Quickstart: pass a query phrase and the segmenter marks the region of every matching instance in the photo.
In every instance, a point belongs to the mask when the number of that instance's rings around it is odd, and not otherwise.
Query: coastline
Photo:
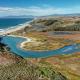
[[[6,35],[12,32],[14,32],[25,28],[26,27],[32,25],[30,23],[36,19],[35,17],[34,19],[33,19],[29,21],[24,23],[25,24],[20,24],[15,27],[11,27],[4,30],[2,31],[4,32],[0,32],[0,35]],[[25,41],[24,41],[19,44],[20,48],[23,48],[25,45],[25,43],[32,42],[34,41],[32,39],[27,37],[26,35],[26,37],[24,36],[11,35],[9,35],[7,36],[18,37],[25,38]],[[67,36],[66,39],[68,38]],[[70,37],[69,36],[69,38],[70,38]]]
[[[35,18],[31,20],[22,24],[17,25],[9,28],[4,29],[0,29],[0,35],[3,35],[4,36],[10,33],[23,29],[27,26],[30,26],[30,23],[36,19],[37,18]],[[20,48],[23,48],[25,43],[32,42],[32,39],[27,37],[14,35],[9,35],[7,36],[18,37],[25,38],[26,40],[25,41],[20,43],[19,46],[20,44]]]
[[[16,25],[14,28],[14,26],[6,29],[1,29],[0,31],[0,35],[6,35],[12,32],[14,32],[18,30],[24,29],[26,26],[30,26],[30,24],[34,19],[33,20],[26,22],[23,24]]]

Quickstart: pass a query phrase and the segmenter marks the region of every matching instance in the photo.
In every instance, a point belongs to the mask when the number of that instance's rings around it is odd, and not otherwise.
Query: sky
[[[0,17],[5,16],[13,16],[26,15],[41,16],[47,15],[58,14],[69,14],[76,13],[80,13],[80,0],[0,0]]]

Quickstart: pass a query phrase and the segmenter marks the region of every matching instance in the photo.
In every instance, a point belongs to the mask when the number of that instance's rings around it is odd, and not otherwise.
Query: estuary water
[[[16,37],[8,36],[4,36],[2,42],[3,43],[8,45],[8,47],[10,47],[12,53],[13,51],[13,54],[15,54],[19,55],[24,58],[28,57],[31,58],[43,58],[52,56],[56,55],[67,54],[71,54],[76,52],[80,52],[80,44],[74,44],[67,46],[65,46],[59,49],[48,51],[38,51],[40,52],[36,51],[27,51],[26,49],[26,51],[20,48],[18,45],[22,42],[26,40],[25,38]]]

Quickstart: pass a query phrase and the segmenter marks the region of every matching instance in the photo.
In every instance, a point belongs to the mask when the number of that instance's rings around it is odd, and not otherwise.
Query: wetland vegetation
[[[80,78],[80,52],[78,52],[71,54],[65,54],[57,55],[45,58],[23,58],[18,55],[15,55],[10,52],[10,48],[7,47],[7,45],[0,43],[0,79],[3,80],[79,80]],[[23,49],[28,50],[38,51],[51,50],[55,50],[62,47],[69,45],[74,44],[76,45],[77,43],[80,44],[80,31],[79,33],[80,27],[80,17],[59,17],[51,18],[47,17],[49,18],[41,18],[37,19],[30,23],[30,25],[25,27],[25,28],[11,33],[7,35],[21,36],[24,37],[28,37],[32,39],[32,42],[26,43],[24,45]],[[58,34],[53,34],[49,32],[55,32]],[[64,34],[65,32],[65,36]],[[9,49],[6,49],[7,48]]]

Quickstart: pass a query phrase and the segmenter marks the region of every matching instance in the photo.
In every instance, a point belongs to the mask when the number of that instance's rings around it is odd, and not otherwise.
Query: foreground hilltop
[[[46,63],[37,63],[33,64],[29,59],[24,59],[18,56],[19,55],[14,55],[10,53],[8,47],[5,47],[7,46],[1,43],[0,44],[0,80],[69,80],[59,72],[56,71],[50,64]]]

